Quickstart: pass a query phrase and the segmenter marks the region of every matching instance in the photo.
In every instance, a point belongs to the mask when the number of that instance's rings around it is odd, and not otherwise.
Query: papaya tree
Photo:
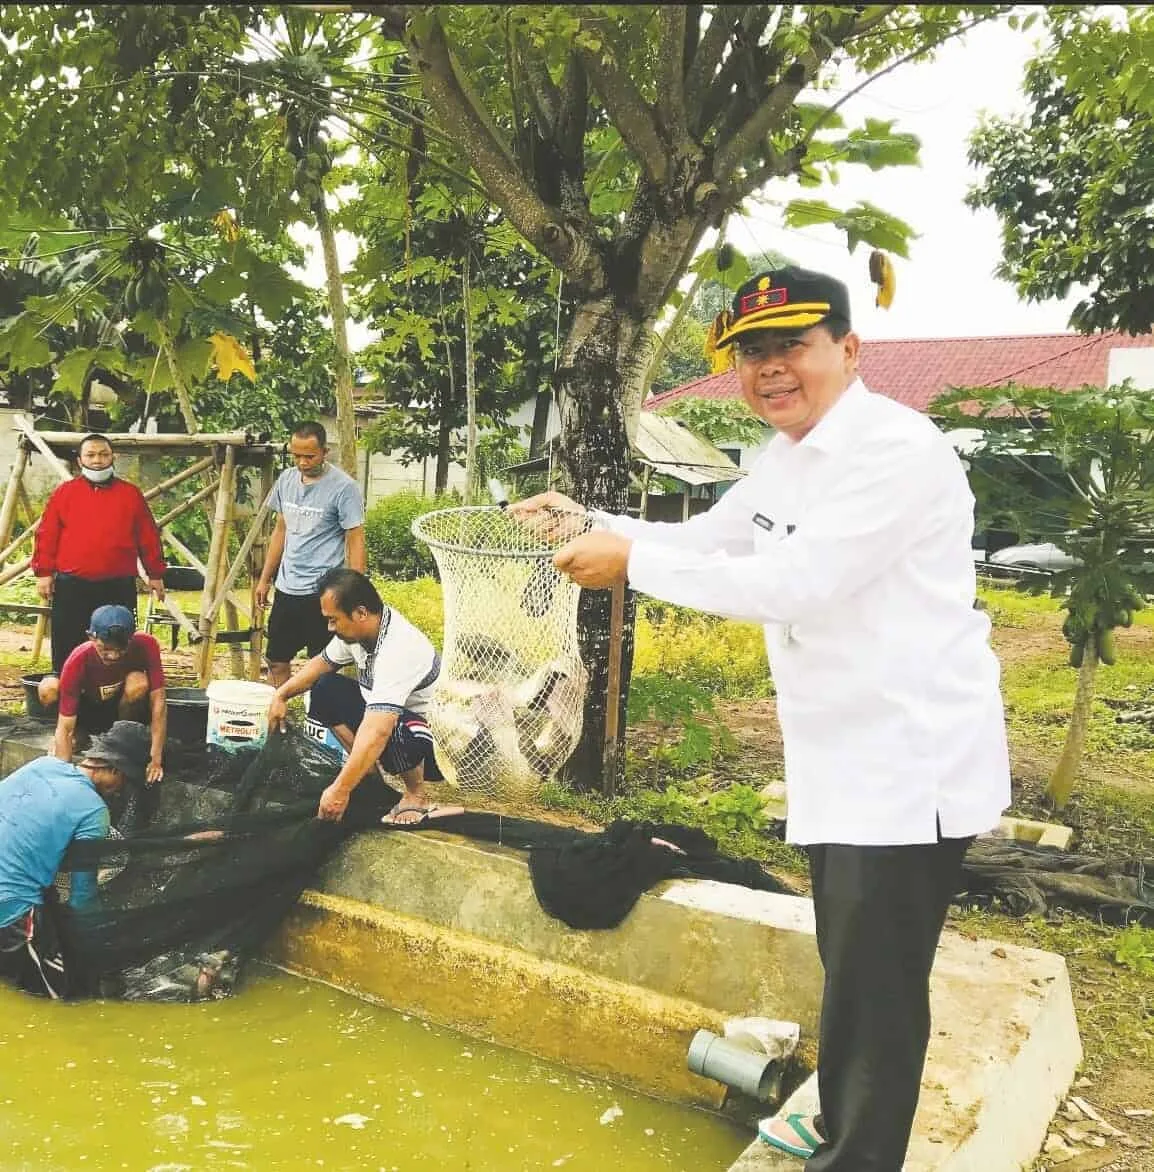
[[[1079,673],[1064,746],[1047,791],[1057,810],[1068,802],[1083,754],[1091,717],[1098,667],[1115,663],[1117,630],[1126,627],[1154,590],[1154,399],[1128,382],[1108,389],[1087,386],[1075,391],[1011,387],[954,390],[936,400],[931,413],[952,427],[980,429],[981,438],[971,457],[970,477],[981,513],[1017,527],[1020,536],[1050,541],[1076,559],[1072,569],[1048,577],[1030,575],[1022,584],[1027,589],[1046,590],[1065,605],[1062,633],[1070,647],[1069,663]]]

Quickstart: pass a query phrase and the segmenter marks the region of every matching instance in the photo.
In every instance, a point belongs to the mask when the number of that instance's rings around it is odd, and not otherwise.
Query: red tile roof
[[[1026,386],[1072,389],[1085,385],[1106,385],[1109,352],[1113,349],[1154,346],[1154,335],[1129,336],[1115,331],[1091,335],[1059,334],[931,339],[906,339],[863,342],[859,367],[862,379],[871,390],[882,393],[924,412],[933,399],[951,386],[982,387],[1014,382]],[[741,394],[733,371],[701,378],[650,397],[645,404],[647,410],[686,396],[717,399],[736,398]]]

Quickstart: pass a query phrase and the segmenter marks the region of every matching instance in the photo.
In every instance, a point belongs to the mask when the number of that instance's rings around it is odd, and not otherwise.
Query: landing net
[[[440,763],[450,785],[462,791],[506,798],[531,797],[556,774],[574,750],[579,740],[588,678],[579,656],[577,633],[578,587],[553,567],[552,556],[567,540],[591,527],[585,515],[553,512],[531,526],[496,507],[467,507],[432,512],[415,520],[412,533],[431,548],[443,585],[444,635],[441,673],[428,714]]]

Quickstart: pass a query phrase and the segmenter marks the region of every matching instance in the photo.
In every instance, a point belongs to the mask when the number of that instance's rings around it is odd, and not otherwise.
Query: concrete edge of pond
[[[701,1080],[685,1072],[685,1055],[696,1028],[713,1029],[730,1017],[759,1016],[798,1021],[812,1048],[821,986],[810,901],[704,881],[673,881],[645,894],[620,928],[599,932],[577,932],[545,915],[535,900],[526,862],[518,852],[474,843],[440,832],[359,835],[334,856],[269,950],[275,961],[446,1025],[658,1095],[704,1106]],[[1072,1081],[1081,1053],[1065,959],[1056,954],[945,933],[930,988],[934,1028],[906,1172],[1010,1172],[1030,1163],[1037,1154],[1054,1111]],[[734,1166],[733,1172],[761,1172],[787,1165],[757,1140]]]

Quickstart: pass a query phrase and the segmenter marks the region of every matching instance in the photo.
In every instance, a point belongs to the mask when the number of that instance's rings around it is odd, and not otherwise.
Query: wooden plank
[[[230,504],[235,488],[235,449],[230,447],[225,450],[225,458],[220,478],[220,487],[217,493],[211,541],[201,605],[201,611],[198,626],[203,642],[200,649],[199,674],[201,687],[206,686],[211,675],[214,623],[209,611],[219,583],[224,573],[223,564],[227,551],[228,524]]]
[[[605,741],[604,746],[602,790],[606,796],[614,796],[618,769],[619,747],[619,714],[621,690],[621,673],[623,641],[624,603],[625,584],[619,583],[612,587],[606,701]]]

